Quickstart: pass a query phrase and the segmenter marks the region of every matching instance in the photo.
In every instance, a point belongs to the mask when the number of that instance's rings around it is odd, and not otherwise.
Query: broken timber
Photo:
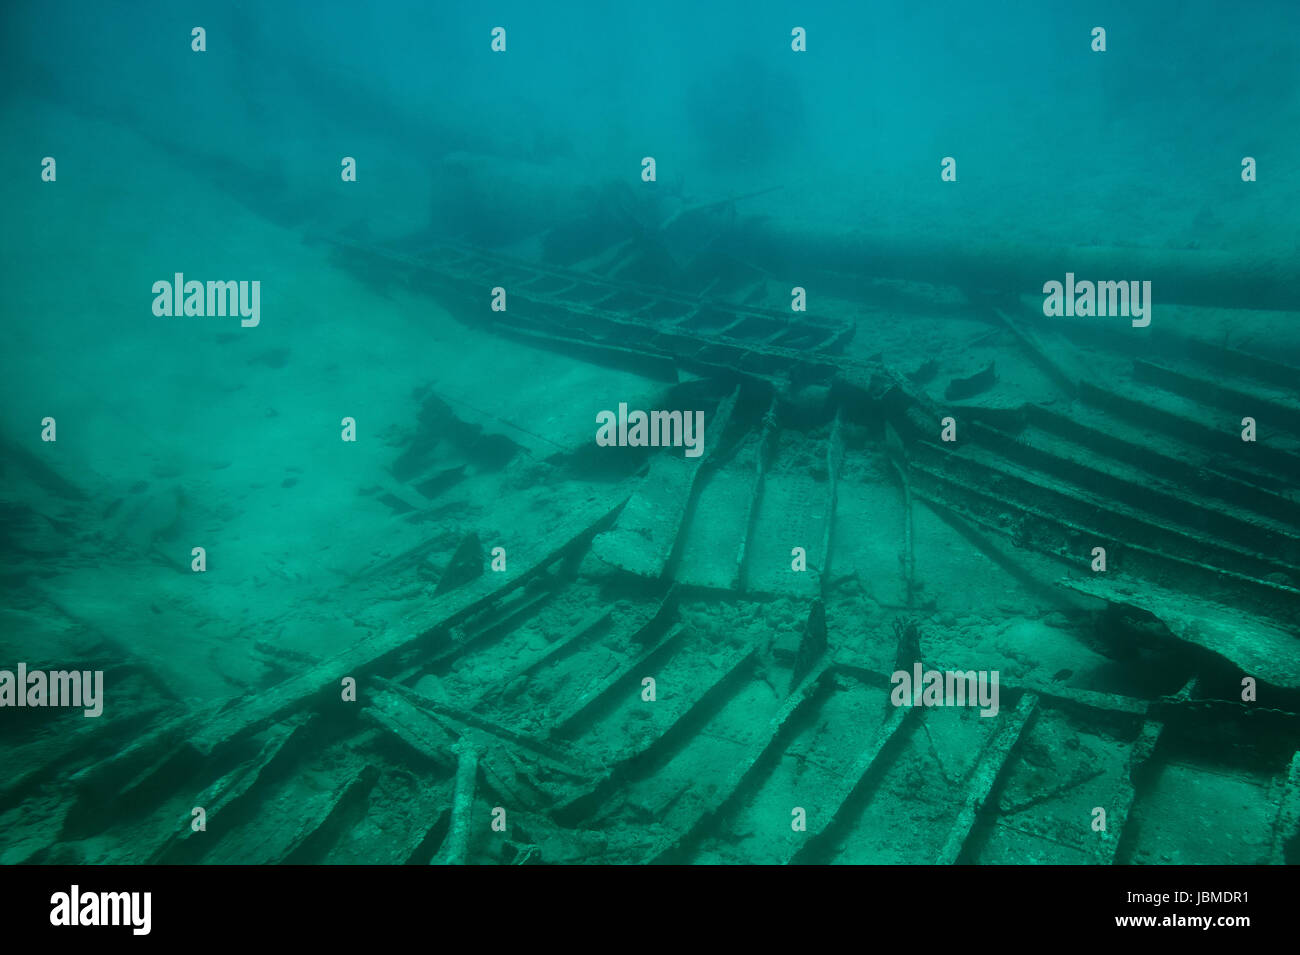
[[[979,815],[995,785],[1001,777],[1017,746],[1025,727],[1038,707],[1038,696],[1027,692],[1021,698],[1010,719],[996,730],[981,753],[956,820],[953,824],[946,841],[936,860],[936,864],[952,864],[957,862]]]
[[[444,845],[432,864],[463,865],[466,861],[472,825],[472,813],[478,770],[478,755],[472,743],[468,740],[463,739],[452,747],[458,758],[454,798],[449,831]]]
[[[595,539],[592,550],[599,558],[610,565],[639,576],[670,579],[674,562],[679,553],[684,530],[699,492],[700,475],[713,461],[740,393],[739,386],[718,405],[708,429],[715,443],[696,459],[689,458],[673,449],[661,449],[651,457],[649,472],[620,514],[613,528]]]
[[[399,632],[383,632],[326,661],[309,672],[254,697],[207,723],[189,741],[199,753],[210,754],[216,747],[241,736],[281,714],[290,711],[323,694],[338,693],[339,681],[348,676],[357,678],[436,629],[447,628],[519,586],[573,549],[589,540],[622,506],[626,498],[619,492],[611,500],[591,507],[566,527],[549,536],[527,554],[515,556],[511,571],[491,574],[431,602],[430,607]]]

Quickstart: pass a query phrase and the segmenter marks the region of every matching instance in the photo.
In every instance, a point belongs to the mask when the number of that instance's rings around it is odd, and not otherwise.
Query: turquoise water
[[[9,3],[0,14],[4,323],[0,400],[0,861],[31,862],[1035,863],[1294,862],[1300,594],[1299,216],[1300,17],[1294,4],[826,4],[807,12],[776,4],[386,4],[334,11],[319,4]],[[900,707],[890,676],[914,669],[977,675],[983,696]],[[28,684],[30,673],[87,673],[76,706],[67,680]],[[1054,281],[1071,307],[1045,306]]]

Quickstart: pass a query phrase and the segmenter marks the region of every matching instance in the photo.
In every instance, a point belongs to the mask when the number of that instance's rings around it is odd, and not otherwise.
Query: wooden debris
[[[842,422],[842,408],[837,408],[830,436],[827,443],[826,460],[828,478],[827,501],[821,553],[822,566],[819,575],[820,592],[822,597],[826,597],[832,576],[832,560],[839,477],[844,457],[844,446]]]
[[[643,652],[590,689],[556,720],[551,729],[551,737],[558,737],[570,734],[575,726],[597,707],[603,706],[620,685],[636,680],[637,676],[649,666],[654,659],[670,651],[686,634],[685,628],[677,624]]]
[[[478,770],[478,753],[470,741],[463,739],[452,748],[457,757],[457,768],[454,799],[449,830],[444,845],[431,864],[448,865],[463,865],[466,861],[473,822],[472,816]]]
[[[384,729],[443,771],[450,773],[454,768],[450,753],[455,739],[445,728],[409,702],[405,697],[390,689],[382,688],[371,695],[371,702],[363,711],[363,716]]]
[[[977,819],[997,781],[1002,777],[1025,728],[1038,706],[1038,696],[1025,692],[1014,710],[996,730],[981,753],[957,817],[951,828],[944,846],[936,860],[936,864],[952,864],[957,862]]]
[[[1130,752],[1124,777],[1116,781],[1116,790],[1107,807],[1106,831],[1097,834],[1099,839],[1094,845],[1094,860],[1100,864],[1114,864],[1136,796],[1136,787],[1140,773],[1153,754],[1164,729],[1164,723],[1157,720],[1146,720],[1143,724]]]
[[[755,474],[744,528],[742,532],[737,555],[735,588],[743,592],[747,588],[749,541],[755,530],[764,487],[766,472],[775,454],[779,432],[776,417],[776,402],[775,397],[762,422],[762,427],[756,459]]]
[[[450,560],[434,591],[434,596],[437,597],[466,584],[482,576],[484,569],[485,554],[477,533],[471,532],[464,536]]]
[[[911,483],[908,475],[909,461],[901,439],[890,423],[885,421],[886,447],[891,464],[899,480],[903,494],[904,518],[904,537],[902,561],[904,572],[908,607],[913,605],[915,587],[915,557],[913,531],[913,516]]]
[[[1300,654],[1296,635],[1238,608],[1221,607],[1204,599],[1192,600],[1183,594],[1148,585],[1137,588],[1128,582],[1095,576],[1090,578],[1068,578],[1061,581],[1062,585],[1077,592],[1101,598],[1119,606],[1147,612],[1159,619],[1175,637],[1223,656],[1262,681],[1289,688],[1300,688]]]
[[[302,709],[314,699],[336,699],[343,677],[361,678],[382,662],[414,644],[433,629],[449,627],[531,579],[568,552],[590,539],[621,507],[626,498],[618,492],[611,499],[594,506],[535,546],[530,554],[515,554],[509,571],[487,575],[466,586],[432,601],[428,609],[409,621],[403,630],[382,632],[300,676],[253,697],[204,724],[189,741],[196,750],[205,754],[242,736],[282,714]]]
[[[726,779],[709,800],[709,807],[681,832],[664,841],[648,855],[647,861],[658,864],[672,861],[684,846],[694,843],[709,826],[729,810],[740,793],[744,792],[765,760],[779,751],[777,747],[791,721],[816,695],[822,687],[822,682],[829,670],[829,666],[823,666],[809,675],[794,692],[789,695],[780,709],[769,721],[759,741],[746,758],[729,772]]]
[[[789,688],[789,692],[793,692],[801,683],[803,679],[824,656],[827,652],[828,644],[826,621],[823,601],[819,598],[814,600],[804,627],[795,657]]]
[[[860,753],[846,773],[844,778],[850,783],[842,792],[836,806],[831,812],[824,815],[808,829],[807,851],[814,851],[826,834],[839,824],[852,796],[860,790],[874,771],[880,769],[878,764],[882,754],[906,723],[914,719],[915,707],[894,707],[869,745]]]
[[[684,527],[690,518],[691,510],[697,496],[699,475],[714,459],[739,395],[739,387],[720,403],[709,424],[707,433],[712,436],[712,442],[700,457],[688,458],[678,449],[662,449],[650,458],[650,471],[621,513],[613,529],[597,538],[592,551],[604,562],[630,573],[655,579],[671,579],[674,560],[678,554]]]
[[[328,797],[316,803],[286,847],[270,860],[279,864],[298,864],[319,863],[339,837],[342,824],[346,816],[356,811],[357,804],[367,799],[379,778],[380,770],[375,765],[366,764],[357,772],[342,782]]]
[[[221,833],[228,834],[247,817],[251,809],[249,795],[276,763],[292,757],[303,744],[313,718],[307,715],[271,725],[260,750],[251,760],[239,764],[195,797],[193,806],[204,808],[207,831],[196,832],[192,829],[193,815],[188,809],[178,821],[176,832],[166,838],[148,860],[150,865],[197,860],[207,848],[206,843],[219,838]]]

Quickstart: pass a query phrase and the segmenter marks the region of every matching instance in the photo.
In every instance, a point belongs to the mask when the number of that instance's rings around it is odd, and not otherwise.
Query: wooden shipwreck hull
[[[1290,492],[1300,468],[1300,410],[1293,370],[1268,358],[1171,339],[1160,360],[1121,354],[1087,337],[1046,341],[1015,314],[989,307],[982,316],[1055,389],[1054,401],[943,400],[943,388],[855,349],[854,321],[789,315],[736,297],[690,295],[449,245],[420,253],[338,243],[341,262],[422,288],[496,333],[674,383],[707,403],[712,439],[700,460],[659,448],[639,471],[609,481],[599,500],[512,560],[509,574],[482,574],[419,605],[403,623],[274,687],[205,710],[137,713],[150,732],[117,749],[89,734],[29,747],[30,771],[0,790],[6,862],[609,863],[706,862],[812,863],[1284,863],[1300,858],[1300,505]],[[1039,641],[1056,628],[1097,638],[1097,665],[1086,674],[1055,666],[1041,645],[971,642],[999,609],[963,628],[935,593],[962,584],[962,566],[972,593],[993,593],[995,575],[1040,601]],[[915,633],[915,662],[956,670],[1002,669],[999,712],[891,705],[891,675],[906,659],[896,633]],[[1269,412],[1273,438],[1243,455],[1232,426],[1241,406]],[[401,580],[425,554],[419,548],[384,559],[372,572]],[[1074,370],[1083,358],[1125,369],[1104,386]],[[509,289],[508,312],[489,311],[492,287]],[[1107,573],[1090,570],[1095,545],[1108,549]],[[1257,681],[1257,700],[1241,700],[1242,677]],[[956,420],[960,441],[940,437],[947,417]],[[428,504],[416,480],[401,497]],[[935,562],[960,549],[966,565]]]
[[[1258,863],[1294,861],[1300,770],[1294,747],[1300,717],[1286,709],[1233,702],[1222,672],[1203,678],[1180,656],[1172,693],[1138,696],[1074,688],[1048,680],[1003,681],[999,716],[986,720],[970,709],[893,708],[885,662],[866,659],[844,637],[858,623],[853,599],[774,600],[738,594],[719,608],[715,594],[668,582],[634,592],[619,573],[582,572],[593,536],[618,518],[618,500],[608,513],[582,517],[539,548],[542,558],[505,582],[475,584],[448,596],[410,631],[320,665],[302,678],[215,712],[181,715],[116,754],[65,746],[59,761],[86,765],[70,779],[18,779],[3,792],[9,861],[404,863],[795,862],[1189,862]],[[341,701],[343,673],[357,677],[357,703]],[[820,625],[832,631],[825,649],[809,636]],[[206,831],[191,829],[195,806],[206,811]],[[756,627],[775,635],[767,644],[744,639]],[[807,831],[791,830],[791,811],[805,812]],[[642,695],[646,675],[657,680],[657,701]],[[1107,813],[1104,832],[1091,827],[1098,807]],[[808,620],[791,619],[798,606],[810,607]]]

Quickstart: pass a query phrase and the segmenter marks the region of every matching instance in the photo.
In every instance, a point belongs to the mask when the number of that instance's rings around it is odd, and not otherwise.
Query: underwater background
[[[1300,6],[1279,2],[808,4],[8,2],[0,13],[0,240],[4,333],[0,380],[0,862],[15,863],[1268,863],[1295,862],[1300,811],[1300,329]],[[702,452],[598,437],[598,415],[621,409],[703,414]],[[1045,282],[1150,282],[1149,315],[1046,315]],[[1000,677],[997,713],[966,700],[899,706],[894,675],[914,668]],[[260,285],[259,314],[158,314],[176,278]],[[19,699],[25,670],[103,672],[102,715]]]

